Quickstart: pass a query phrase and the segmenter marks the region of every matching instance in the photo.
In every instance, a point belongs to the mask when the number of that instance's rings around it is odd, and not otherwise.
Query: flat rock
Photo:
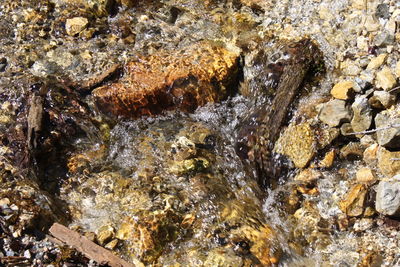
[[[391,111],[387,110],[388,111],[383,111],[376,115],[375,120],[375,124],[377,129],[383,128],[377,131],[377,141],[379,145],[390,148],[399,148],[400,146],[400,116],[395,111]]]
[[[345,101],[337,99],[335,99],[323,104],[318,117],[323,122],[327,124],[331,127],[339,126],[341,122],[350,121],[351,117],[351,115],[349,107],[347,106]]]
[[[351,107],[352,107],[353,113],[353,117],[351,121],[351,125],[352,129],[356,132],[359,132],[367,130],[370,126],[372,121],[372,111],[368,102],[367,98],[363,96],[358,96],[355,100]]]
[[[382,181],[377,185],[376,204],[376,209],[379,213],[390,216],[400,216],[400,181]]]
[[[145,115],[156,115],[166,110],[179,109],[185,111],[194,111],[198,106],[202,106],[209,102],[215,102],[224,99],[229,93],[231,88],[237,84],[238,64],[238,54],[221,47],[215,46],[208,42],[203,42],[198,44],[174,51],[162,51],[147,57],[141,56],[136,60],[129,62],[125,67],[125,75],[119,82],[97,88],[92,93],[100,109],[105,112],[124,117],[136,118]]]
[[[65,27],[67,34],[71,36],[75,36],[75,35],[80,33],[81,32],[87,27],[88,23],[88,19],[83,17],[73,17],[75,18],[68,19],[66,20]]]
[[[331,95],[335,98],[338,99],[345,100],[349,99],[354,91],[353,89],[354,85],[354,82],[352,81],[342,81],[334,85],[331,91]]]
[[[393,152],[389,151],[382,147],[380,147],[377,153],[378,165],[379,169],[384,176],[388,177],[392,177],[398,174],[400,174],[400,152]]]
[[[307,166],[311,159],[315,156],[316,150],[316,141],[314,132],[309,123],[302,123],[297,125],[291,124],[289,126],[278,140],[275,148],[275,152],[280,153],[285,155],[293,161],[294,165],[298,168],[303,168]]]
[[[370,70],[378,69],[385,61],[387,57],[387,55],[388,54],[384,53],[376,57],[372,58],[368,65],[367,64],[367,69]]]
[[[385,90],[389,90],[393,88],[396,84],[396,80],[390,68],[389,68],[385,66],[381,71],[377,72],[376,77],[376,86]]]

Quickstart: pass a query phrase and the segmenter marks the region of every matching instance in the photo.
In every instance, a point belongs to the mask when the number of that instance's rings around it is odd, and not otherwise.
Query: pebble
[[[347,60],[343,62],[340,65],[341,71],[342,69],[343,74],[350,76],[357,76],[361,71],[361,69],[359,65],[355,62],[351,60]]]
[[[353,227],[356,232],[362,232],[367,230],[371,228],[372,228],[373,224],[374,224],[374,220],[370,218],[361,218],[360,220],[356,221]]]
[[[336,153],[337,152],[333,149],[331,150],[325,154],[324,158],[319,162],[318,166],[322,168],[328,168],[332,167],[335,159]]]
[[[390,128],[377,131],[377,140],[378,144],[385,147],[394,148],[400,148],[400,127],[390,127]],[[397,112],[383,111],[376,115],[375,120],[375,124],[377,129],[388,127],[394,125],[400,126],[400,117],[396,114]]]
[[[369,165],[373,166],[376,164],[377,160],[377,154],[379,147],[379,145],[375,143],[371,145],[364,150],[363,157],[364,162],[365,162]]]
[[[100,227],[97,232],[97,239],[100,245],[106,244],[108,242],[113,238],[114,234],[114,229],[112,226],[108,225],[103,225],[105,226]]]
[[[319,171],[315,169],[311,168],[307,168],[307,169],[301,171],[294,179],[295,181],[299,181],[303,182],[308,183],[312,182],[322,177],[322,173]]]
[[[392,152],[387,150],[383,147],[380,147],[377,153],[378,165],[380,172],[387,177],[392,177],[398,174],[400,174],[400,152]]]
[[[387,4],[382,4],[384,3],[377,5],[376,9],[375,14],[378,18],[388,19],[390,16],[389,9],[389,5]]]
[[[376,86],[385,90],[389,90],[393,88],[396,84],[396,80],[390,68],[389,68],[385,66],[381,71],[377,72],[376,79]]]
[[[370,105],[374,108],[379,109],[387,109],[391,107],[395,102],[396,99],[395,96],[386,91],[374,91],[374,93],[372,97],[369,100]]]
[[[363,167],[358,170],[356,174],[356,178],[357,182],[362,183],[372,183],[376,181],[376,176],[373,170],[369,168]]]
[[[377,69],[385,63],[387,56],[386,52],[376,57],[372,58],[367,66],[368,71],[369,70],[372,70]]]
[[[327,124],[331,127],[335,127],[341,125],[339,124],[346,121],[350,121],[351,117],[351,115],[349,107],[347,106],[345,101],[338,99],[335,99],[323,104],[319,114],[318,117],[321,121]]]
[[[381,32],[375,36],[374,40],[374,44],[379,47],[384,47],[388,45],[393,45],[395,40],[395,36],[386,31],[383,31]]]
[[[0,72],[4,72],[6,70],[7,64],[7,59],[3,57],[4,58],[0,58]]]
[[[83,17],[73,17],[75,18],[67,19],[66,21],[65,28],[68,35],[73,36],[80,33],[81,32],[87,27],[88,23],[88,19]]]
[[[400,215],[400,181],[382,181],[378,184],[377,188],[376,201],[376,209],[379,213],[390,216],[396,216]]]
[[[349,216],[354,217],[362,215],[364,211],[364,207],[367,193],[368,193],[367,187],[363,184],[356,184],[351,188],[344,199],[339,202],[339,208],[345,213]]]
[[[349,143],[340,149],[340,155],[341,157],[346,159],[351,160],[362,158],[365,148],[365,147],[358,142],[351,142]]]
[[[354,82],[352,81],[342,81],[334,85],[330,92],[333,97],[337,99],[345,100],[349,99],[354,91],[353,89],[354,87]]]
[[[395,71],[396,78],[397,76],[399,79],[400,75],[400,61],[399,60],[396,64]]]
[[[379,22],[373,17],[375,16],[369,15],[366,19],[364,25],[367,31],[370,32],[374,32],[379,30],[380,26]]]
[[[372,121],[372,111],[368,102],[367,98],[363,96],[357,96],[352,106],[353,113],[353,117],[351,121],[351,126],[354,132],[361,132],[366,130],[369,129]]]

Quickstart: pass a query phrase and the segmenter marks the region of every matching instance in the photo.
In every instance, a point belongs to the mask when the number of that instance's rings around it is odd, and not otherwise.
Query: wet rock
[[[354,92],[353,86],[354,88],[354,82],[352,81],[343,81],[334,85],[331,91],[331,95],[335,98],[337,99],[346,100],[350,98]]]
[[[296,175],[294,179],[295,181],[299,181],[307,183],[312,182],[322,177],[322,173],[319,171],[315,169],[311,168],[306,168],[308,169],[303,170],[297,175]]]
[[[392,177],[396,175],[396,174],[400,174],[400,152],[393,152],[389,151],[382,147],[380,147],[377,154],[378,162],[378,166],[382,174],[386,176],[387,177]]]
[[[350,121],[351,117],[350,110],[345,101],[337,99],[335,99],[323,104],[318,117],[321,121],[327,124],[331,127],[339,126],[341,122]]]
[[[210,251],[204,263],[204,266],[224,266],[239,267],[243,266],[243,260],[241,257],[237,256],[233,250],[226,248],[217,248]]]
[[[358,170],[357,169],[356,178],[357,182],[362,183],[372,183],[376,181],[376,177],[375,173],[372,169],[363,167]]]
[[[372,97],[368,100],[370,104],[373,108],[380,109],[387,109],[391,107],[395,102],[395,96],[386,91],[374,91],[374,93]]]
[[[107,243],[104,247],[108,249],[113,250],[117,247],[118,244],[118,240],[116,239],[113,240]]]
[[[400,141],[400,117],[396,111],[383,111],[376,115],[375,120],[375,124],[377,129],[381,129],[376,132],[377,135],[377,141],[379,145],[390,148],[399,148],[400,146],[399,139]]]
[[[113,238],[114,234],[114,229],[112,226],[108,225],[103,225],[105,226],[100,227],[97,232],[97,240],[101,246],[109,242]]]
[[[66,20],[65,27],[67,34],[71,36],[75,36],[75,35],[80,33],[81,32],[87,27],[88,23],[88,19],[83,17],[73,17],[75,18],[68,19]]]
[[[379,213],[390,216],[400,216],[400,183],[399,179],[394,181],[382,181],[378,184],[377,188],[376,201],[376,209]]]
[[[372,58],[367,66],[367,70],[372,70],[377,69],[385,63],[387,56],[386,52],[376,57]]]
[[[389,68],[385,66],[383,69],[376,74],[376,86],[385,90],[389,90],[393,88],[396,84],[396,80],[390,68]]]
[[[331,150],[325,154],[324,158],[319,162],[318,166],[322,168],[331,168],[333,165],[335,158],[336,154],[336,150],[333,149]]]
[[[316,152],[316,141],[314,132],[310,124],[306,123],[302,123],[297,125],[291,123],[278,140],[276,145],[274,149],[276,153],[284,154],[293,161],[294,165],[298,168],[303,168],[307,166],[307,165],[314,156]]]
[[[362,184],[355,184],[349,191],[344,199],[340,201],[339,206],[340,209],[347,215],[352,217],[356,217],[362,215],[364,211],[366,198],[367,194],[368,191],[366,186]]]
[[[388,19],[390,17],[389,6],[390,5],[386,4],[382,3],[383,4],[378,4],[375,11],[375,15],[380,18]]]
[[[372,111],[369,105],[368,100],[366,97],[361,96],[357,96],[354,102],[351,107],[352,107],[353,113],[353,117],[351,121],[351,126],[354,132],[359,132],[363,131],[368,130],[370,126],[372,121]]]
[[[210,162],[207,159],[203,158],[196,158],[192,159],[189,159],[181,161],[174,161],[171,167],[170,168],[170,172],[174,173],[175,174],[181,175],[189,173],[193,173],[202,171],[206,169],[210,166]]]
[[[317,143],[318,150],[323,149],[329,145],[339,136],[340,132],[340,130],[336,128],[325,127],[323,128],[317,128],[316,131],[317,140],[318,144]]]
[[[209,102],[217,102],[226,97],[237,81],[238,63],[238,54],[212,44],[207,41],[175,51],[160,51],[151,56],[142,57],[127,64],[125,68],[126,72],[124,77],[120,82],[94,89],[93,94],[98,105],[104,112],[127,117],[138,117],[144,115],[155,115],[169,109],[180,109],[186,111],[190,111]]]

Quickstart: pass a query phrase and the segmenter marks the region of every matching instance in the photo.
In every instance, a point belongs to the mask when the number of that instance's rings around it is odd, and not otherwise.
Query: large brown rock
[[[144,115],[153,115],[158,114],[165,110],[178,109],[189,112],[209,102],[220,101],[228,95],[229,91],[237,82],[238,66],[238,54],[207,42],[203,42],[175,51],[162,51],[147,57],[141,56],[136,60],[129,62],[125,67],[125,75],[119,82],[97,88],[92,92],[101,111],[125,117],[135,118]]]

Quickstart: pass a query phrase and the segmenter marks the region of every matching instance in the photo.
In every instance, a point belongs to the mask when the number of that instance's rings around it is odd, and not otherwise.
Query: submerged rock
[[[238,54],[210,42],[202,42],[197,44],[174,51],[160,51],[150,56],[139,56],[137,60],[129,62],[125,67],[125,75],[119,82],[97,88],[92,93],[98,105],[102,111],[119,116],[135,118],[145,115],[156,115],[166,110],[177,109],[188,111],[194,111],[198,106],[202,106],[209,102],[216,102],[225,98],[238,83]]]

